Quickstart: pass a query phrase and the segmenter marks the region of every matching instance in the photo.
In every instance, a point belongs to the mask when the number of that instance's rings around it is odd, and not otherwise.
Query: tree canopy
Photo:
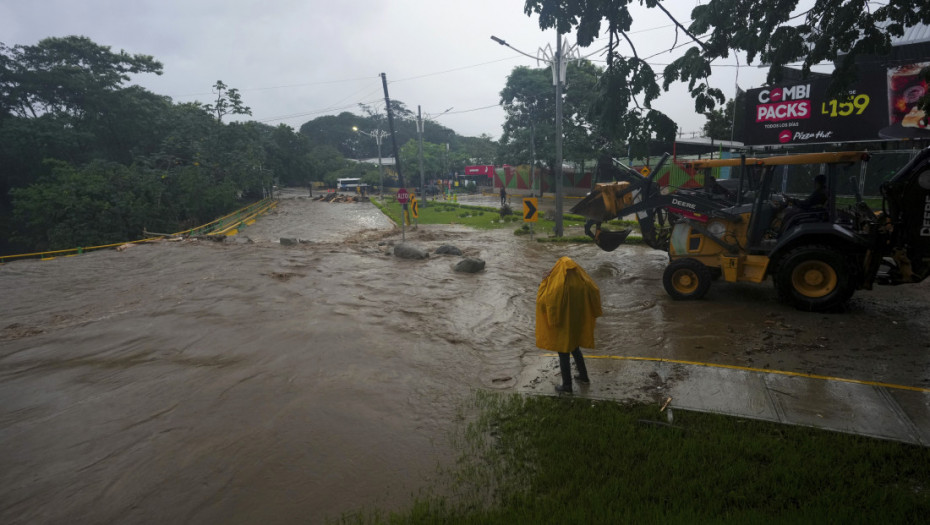
[[[724,103],[724,94],[718,89],[710,87],[711,63],[737,52],[745,53],[748,64],[761,63],[769,66],[768,80],[772,83],[779,81],[783,66],[800,62],[803,73],[809,73],[813,65],[828,61],[835,62],[834,91],[838,93],[856,77],[856,56],[888,54],[892,37],[902,36],[905,29],[918,23],[930,24],[930,3],[899,0],[880,2],[837,0],[813,0],[805,3],[809,9],[798,13],[799,0],[708,0],[692,9],[690,22],[678,20],[664,7],[670,3],[659,0],[583,1],[579,0],[525,0],[525,14],[538,14],[541,29],[556,28],[560,35],[574,31],[579,46],[587,47],[603,35],[607,35],[606,68],[599,80],[590,118],[599,125],[600,130],[616,140],[636,142],[655,137],[670,141],[676,125],[665,115],[650,106],[661,92],[657,72],[637,53],[631,33],[635,21],[630,6],[635,3],[660,12],[676,27],[676,38],[668,44],[670,49],[677,47],[680,39],[688,43],[682,55],[663,69],[661,88],[666,89],[674,82],[686,82],[697,113],[705,113]],[[930,113],[930,96],[925,96],[921,105]]]
[[[277,128],[254,122],[222,124],[223,114],[248,112],[237,92],[219,80],[215,86],[218,98],[215,106],[192,103],[179,104],[135,85],[127,85],[131,74],[161,74],[161,64],[149,56],[116,52],[80,36],[45,39],[32,46],[0,44],[0,252],[69,248],[92,244],[105,244],[142,238],[143,231],[177,231],[209,221],[267,193],[274,180],[291,184],[307,184],[311,175],[310,144],[306,137],[283,125]]]

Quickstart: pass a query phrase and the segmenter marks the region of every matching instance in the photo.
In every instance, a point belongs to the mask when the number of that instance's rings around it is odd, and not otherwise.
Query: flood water
[[[276,210],[225,243],[200,240],[160,242],[45,261],[18,261],[0,269],[0,523],[314,523],[365,507],[403,508],[419,490],[436,484],[437,465],[448,465],[457,455],[448,436],[460,424],[473,389],[513,391],[521,374],[534,373],[554,384],[556,375],[539,363],[556,361],[534,347],[534,302],[538,282],[561,255],[571,256],[599,282],[604,308],[590,355],[662,357],[774,368],[930,387],[930,291],[927,284],[857,293],[844,314],[804,314],[777,303],[772,285],[714,285],[704,302],[672,302],[660,284],[667,256],[643,246],[623,246],[609,254],[588,245],[541,243],[513,235],[513,228],[479,232],[452,225],[407,229],[406,240],[432,251],[447,243],[487,262],[484,273],[465,274],[452,271],[459,257],[433,254],[423,261],[400,260],[390,253],[402,233],[370,203],[325,203],[290,196]],[[589,370],[623,366],[617,361],[591,359]],[[278,243],[281,236],[307,241],[291,247]]]

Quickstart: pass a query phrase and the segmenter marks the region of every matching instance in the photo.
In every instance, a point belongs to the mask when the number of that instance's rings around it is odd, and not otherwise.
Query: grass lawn
[[[478,391],[474,399],[478,413],[453,442],[461,454],[455,466],[441,475],[446,483],[417,498],[406,511],[392,513],[369,509],[341,517],[340,523],[463,523],[486,524],[546,523],[883,523],[895,524],[927,523],[930,516],[930,449],[840,433],[716,415],[675,410],[672,424],[658,406],[630,405],[572,397],[529,397]]]
[[[491,207],[466,205],[445,201],[431,201],[424,206],[422,200],[419,207],[419,216],[416,220],[420,224],[458,224],[481,229],[510,228],[514,230],[515,235],[527,235],[531,232],[529,224],[522,220],[522,208],[514,208],[512,214],[501,216],[499,208]],[[539,219],[532,227],[539,242],[593,242],[590,238],[582,234],[557,238],[550,234],[554,229],[554,220],[541,213]],[[386,215],[400,225],[403,207],[390,196],[381,201],[372,197],[372,202]],[[564,214],[563,219],[563,229],[584,227],[585,219],[578,215]],[[638,224],[633,221],[611,221],[607,224],[614,229],[629,227],[638,228]],[[639,242],[634,235],[627,239],[629,243]],[[414,224],[414,218],[410,215],[410,224]]]

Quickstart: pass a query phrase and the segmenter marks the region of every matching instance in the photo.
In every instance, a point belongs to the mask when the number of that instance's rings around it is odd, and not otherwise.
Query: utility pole
[[[556,213],[554,230],[556,237],[563,237],[563,170],[562,135],[563,131],[562,124],[562,115],[563,111],[562,102],[562,46],[561,33],[557,31],[557,41],[553,67],[556,100],[555,143],[556,164],[555,169],[555,184],[556,188],[555,201]]]
[[[385,98],[386,108],[392,141],[393,152],[395,161],[395,169],[398,177],[400,189],[405,187],[405,183],[402,172],[394,126],[393,113],[391,108],[385,72],[379,75],[381,76]],[[404,205],[404,210],[406,210],[406,205]]]
[[[535,195],[537,191],[537,182],[539,182],[538,189],[538,196],[542,198],[541,181],[537,181],[536,170],[536,159],[535,136],[536,125],[535,114],[533,114],[531,122],[531,172],[530,176],[532,193],[531,191],[531,197]]]
[[[418,104],[417,128],[418,136],[418,156],[420,179],[420,194],[423,199],[423,205],[425,208],[427,200],[425,193],[424,168],[423,163],[423,137],[424,126],[422,118],[421,108]]]

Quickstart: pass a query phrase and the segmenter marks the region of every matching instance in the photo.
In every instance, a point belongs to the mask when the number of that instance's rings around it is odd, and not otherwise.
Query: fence
[[[97,246],[75,248],[4,256],[0,256],[0,266],[10,260],[26,258],[39,258],[43,260],[49,260],[60,256],[69,257],[85,253],[89,251],[112,248],[117,248],[124,245],[150,242],[168,237],[191,236],[216,236],[223,235],[228,236],[235,235],[241,227],[253,224],[258,217],[277,206],[278,201],[266,198],[211,222],[194,228],[171,234],[144,232],[150,238]]]

